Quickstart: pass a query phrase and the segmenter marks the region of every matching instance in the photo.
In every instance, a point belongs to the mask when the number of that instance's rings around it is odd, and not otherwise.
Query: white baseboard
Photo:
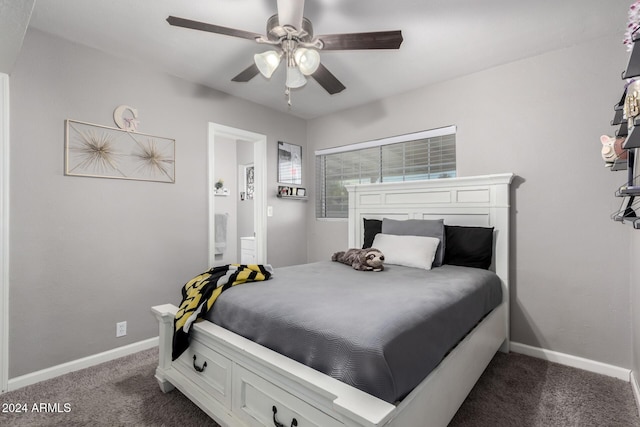
[[[157,346],[159,342],[159,338],[155,337],[93,355],[27,374],[14,378],[8,380],[8,391],[12,391],[33,384],[75,371],[93,366]]]
[[[640,386],[638,383],[638,379],[633,371],[632,371],[630,375],[630,380],[636,403],[639,415],[640,415]]]
[[[626,381],[630,381],[631,370],[627,369],[567,354],[544,349],[523,344],[511,341],[510,346],[510,350],[514,352],[576,368],[620,379]]]

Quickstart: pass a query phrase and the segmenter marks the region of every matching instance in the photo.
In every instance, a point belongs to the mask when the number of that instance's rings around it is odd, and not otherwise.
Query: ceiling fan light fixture
[[[302,73],[297,67],[293,66],[288,66],[287,68],[286,83],[286,87],[291,88],[298,88],[304,86],[306,83],[306,79]]]
[[[303,75],[309,76],[313,74],[318,68],[320,64],[320,54],[316,50],[312,49],[302,48],[295,49],[294,56],[295,61]]]
[[[254,54],[254,61],[260,72],[265,78],[270,78],[279,65],[281,60],[282,53],[278,52],[274,50],[270,50],[259,54]]]

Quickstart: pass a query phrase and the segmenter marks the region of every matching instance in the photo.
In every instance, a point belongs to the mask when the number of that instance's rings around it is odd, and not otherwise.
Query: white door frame
[[[10,164],[9,141],[9,78],[7,74],[0,73],[0,246],[0,371],[0,393],[6,392],[8,388],[8,339],[9,277],[9,168]]]
[[[216,137],[221,137],[252,142],[254,143],[254,173],[255,177],[254,194],[254,226],[256,241],[256,262],[260,264],[267,264],[267,202],[266,198],[267,178],[267,139],[265,135],[210,122],[209,126],[208,147],[208,186],[209,208],[209,267],[214,266],[215,260],[215,206],[214,185],[215,181],[214,164],[214,149]]]

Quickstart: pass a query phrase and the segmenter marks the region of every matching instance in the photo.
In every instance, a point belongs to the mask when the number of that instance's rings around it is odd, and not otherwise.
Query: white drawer
[[[188,348],[172,365],[175,369],[192,381],[210,395],[230,409],[231,405],[231,384],[232,362],[228,359],[193,338]]]
[[[302,400],[239,365],[234,365],[233,404],[233,411],[236,415],[250,426],[274,426],[274,415],[278,422],[287,427],[293,426],[302,427],[331,427],[344,426],[340,422]],[[278,411],[274,414],[273,408]],[[295,418],[296,424],[292,423]]]
[[[241,249],[244,249],[254,251],[255,249],[255,238],[251,237],[241,237]]]
[[[255,251],[251,250],[247,250],[243,249],[242,251],[241,249],[241,264],[256,264],[256,262]]]

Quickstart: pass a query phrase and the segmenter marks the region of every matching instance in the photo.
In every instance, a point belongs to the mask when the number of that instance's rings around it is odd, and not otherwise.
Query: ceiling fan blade
[[[280,26],[290,25],[299,30],[302,28],[302,24],[304,7],[304,0],[277,0],[278,20]]]
[[[320,64],[318,68],[311,76],[331,95],[338,93],[342,91],[346,88],[324,65]]]
[[[239,82],[247,82],[257,75],[259,71],[258,67],[254,64],[252,64],[233,78],[232,81]]]
[[[201,22],[172,16],[168,16],[167,21],[170,25],[192,29],[220,34],[254,40],[262,35],[250,32]]]
[[[349,50],[372,49],[399,49],[403,39],[400,29],[393,31],[387,31],[360,33],[336,34],[317,36],[324,43],[323,50]]]

